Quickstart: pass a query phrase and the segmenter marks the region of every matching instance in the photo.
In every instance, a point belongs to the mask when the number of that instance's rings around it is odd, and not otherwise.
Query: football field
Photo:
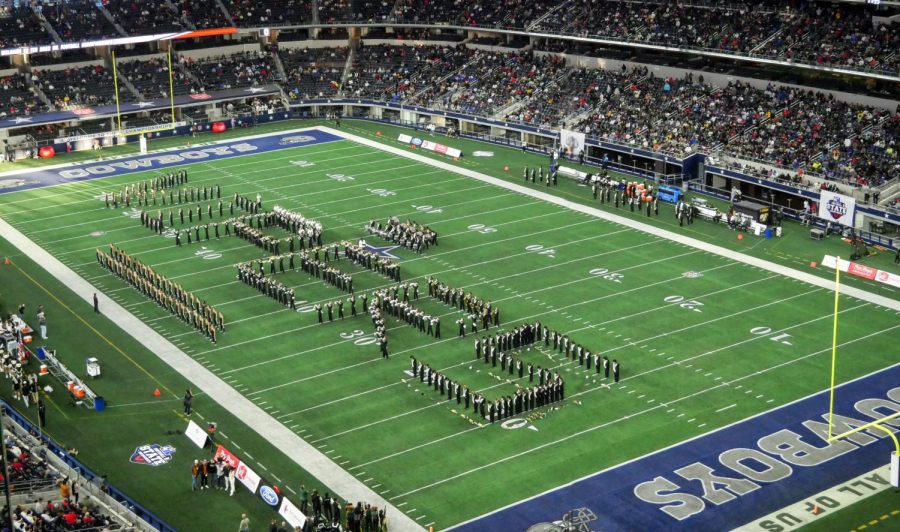
[[[659,218],[591,202],[624,220],[605,219],[530,195],[351,140],[329,139],[319,142],[173,166],[188,171],[190,187],[221,186],[225,212],[220,218],[216,201],[201,201],[205,224],[210,203],[217,223],[229,217],[227,205],[233,195],[262,196],[265,211],[280,205],[323,223],[325,243],[360,240],[398,259],[403,282],[419,282],[419,297],[412,305],[441,320],[440,340],[387,316],[390,359],[382,360],[369,317],[359,313],[319,325],[314,305],[348,298],[347,294],[299,270],[275,273],[276,280],[295,289],[298,309],[291,310],[236,279],[236,264],[269,256],[250,242],[230,235],[176,247],[173,234],[157,235],[141,225],[139,207],[106,208],[102,195],[162,174],[165,170],[141,171],[0,195],[0,217],[126,309],[420,525],[440,530],[828,388],[835,293],[827,288],[655,234],[636,230],[623,221],[634,220],[678,232],[670,205],[662,205]],[[525,363],[559,372],[565,379],[566,400],[493,425],[408,375],[411,355],[491,400],[530,386],[529,379],[475,359],[474,340],[536,320],[622,365],[619,383],[542,343],[512,353]],[[840,296],[837,382],[853,380],[897,363],[898,312],[855,296]],[[114,244],[223,312],[227,327],[214,344],[97,264],[94,251]],[[501,327],[472,334],[467,323],[465,338],[458,338],[455,322],[466,314],[427,295],[428,276],[490,302],[500,310]],[[365,223],[392,217],[413,220],[438,232],[438,244],[418,254],[366,233]],[[331,266],[351,275],[357,295],[395,284],[342,258]],[[565,193],[591,203],[590,190],[567,182],[559,189],[527,185],[542,192]],[[509,174],[495,176],[521,185],[521,168],[515,163]],[[287,237],[282,229],[265,228],[267,235]],[[150,206],[167,218],[170,206]],[[104,394],[112,406],[118,400],[111,389]],[[646,511],[666,518],[654,506]]]

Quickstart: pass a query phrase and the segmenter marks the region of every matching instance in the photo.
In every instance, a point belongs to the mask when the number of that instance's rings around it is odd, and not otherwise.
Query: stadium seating
[[[319,19],[321,23],[340,22],[383,22],[388,21],[395,2],[388,0],[316,0],[318,4]]]
[[[6,445],[6,458],[8,466],[9,480],[12,489],[17,491],[26,490],[25,486],[34,483],[45,486],[52,485],[60,476],[58,472],[54,470],[42,459],[33,455],[30,448],[22,442],[7,434]]]
[[[169,96],[169,84],[168,61],[164,58],[158,58],[147,60],[133,60],[119,63],[117,67],[120,75],[125,75],[142,95],[149,99]],[[194,92],[198,92],[199,88],[184,72],[173,64],[173,85],[175,95],[188,94]]]
[[[304,99],[332,97],[336,95],[341,81],[348,54],[348,48],[327,48],[311,49],[292,48],[279,51],[279,55],[286,73],[286,89],[291,99]]]
[[[94,499],[88,495],[83,495],[76,501],[70,498],[45,502],[41,499],[27,507],[21,505],[14,508],[15,529],[24,531],[59,532],[79,530],[117,530],[123,528],[122,524],[107,516],[94,504]],[[38,490],[54,490],[59,482],[69,482],[69,480],[42,458],[35,455],[27,444],[7,433],[6,441],[9,478],[11,491],[26,493]]]
[[[228,0],[224,3],[236,25],[240,27],[267,27],[271,25],[300,24],[307,24],[311,22],[312,11],[309,0],[287,0],[283,1],[271,0]]]
[[[428,22],[443,22],[466,26],[496,27],[505,28],[524,28],[530,23],[561,3],[559,0],[541,0],[533,2],[522,2],[514,0],[507,0],[464,2],[457,0],[401,0],[398,4],[397,17],[400,21],[421,23]]]
[[[762,56],[776,57],[828,66],[854,69],[882,71],[896,75],[900,70],[900,58],[896,52],[900,47],[900,23],[894,22],[888,25],[874,26],[871,12],[844,4],[827,4],[811,3],[785,20],[782,31],[755,53]]]
[[[226,27],[232,26],[232,23],[226,18],[224,13],[215,0],[173,0],[173,3],[178,11],[179,15],[184,17],[198,29],[202,29]]]
[[[343,91],[346,96],[391,101],[403,100],[430,86],[439,78],[461,67],[468,59],[468,53],[464,47],[449,48],[438,46],[397,46],[377,45],[361,47],[357,52],[351,75],[347,81]]]
[[[91,65],[75,68],[68,68],[60,70],[34,70],[32,74],[32,81],[36,87],[46,94],[56,108],[61,109],[84,106],[94,106],[109,105],[115,103],[115,92],[112,73],[102,65]],[[120,87],[120,101],[129,101],[135,99],[124,87]]]
[[[57,3],[43,5],[41,12],[47,19],[53,28],[63,40],[67,42],[97,39],[108,37],[118,37],[122,36],[114,26],[92,2],[59,2]]]
[[[1,5],[0,10],[0,47],[5,48],[41,43],[46,43],[52,40],[50,36],[46,31],[41,22],[29,6]]]
[[[165,0],[107,0],[105,3],[106,7],[120,25],[130,34],[160,33],[185,29],[185,24],[168,5]]]
[[[490,116],[510,104],[527,98],[545,84],[565,74],[563,64],[551,57],[532,57],[530,53],[508,53],[476,51],[469,62],[458,72],[452,75],[438,91],[424,95],[418,99],[418,103],[450,110]]]
[[[33,114],[39,112],[45,112],[47,109],[33,93],[24,74],[18,73],[17,74],[0,78],[0,117],[9,117]]]
[[[254,86],[276,81],[276,70],[271,56],[267,53],[244,52],[238,54],[198,60],[183,58],[179,59],[182,66],[198,80],[200,91],[209,91]]]
[[[819,174],[835,181],[856,185],[879,184],[897,173],[898,117],[890,112],[835,100],[823,93],[771,84],[763,90],[738,81],[721,88],[698,79],[661,79],[644,70],[568,69],[560,58],[527,51],[501,53],[463,47],[409,46],[397,39],[396,45],[360,45],[347,72],[348,48],[303,49],[291,48],[269,53],[248,53],[198,60],[181,58],[175,74],[175,94],[182,94],[281,82],[292,100],[342,96],[400,102],[548,127],[566,127],[585,132],[589,137],[681,155],[697,150],[761,161]],[[870,7],[838,4],[698,0],[690,3],[577,0],[470,2],[455,0],[313,0],[289,0],[226,0],[223,4],[236,24],[243,27],[311,23],[315,6],[320,22],[432,22],[484,27],[519,28],[748,55],[897,74],[900,67],[900,24],[875,25]],[[216,0],[184,1],[164,1],[109,0],[104,6],[128,33],[226,26],[232,24]],[[36,70],[33,82],[58,107],[112,103],[113,96],[105,67],[82,67],[62,71]],[[43,5],[43,13],[64,40],[118,34],[101,9],[90,2]],[[168,77],[163,59],[121,62],[121,71],[146,99],[169,95]],[[27,7],[0,10],[0,39],[7,45],[48,39],[36,14]],[[0,98],[5,115],[27,114],[43,108],[22,75],[2,79]],[[399,29],[397,34],[374,31],[375,38],[426,38],[422,29]],[[573,44],[540,43],[542,49],[569,51]],[[285,71],[283,81],[271,53],[278,53]],[[481,36],[486,44],[514,46],[491,37]],[[341,31],[322,38],[341,38]],[[122,99],[134,99],[124,89]]]
[[[898,60],[895,53],[900,37],[897,23],[887,26],[873,27],[872,12],[865,7],[840,4],[830,6],[819,3],[791,4],[774,1],[752,3],[736,2],[721,2],[709,5],[687,5],[670,2],[644,2],[573,0],[565,8],[553,12],[539,23],[537,29],[551,32],[678,47],[700,49],[778,59],[787,59],[823,65],[865,70],[877,70],[897,74]]]

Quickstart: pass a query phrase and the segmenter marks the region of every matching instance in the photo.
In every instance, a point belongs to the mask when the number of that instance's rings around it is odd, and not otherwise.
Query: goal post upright
[[[833,428],[834,403],[836,370],[836,360],[837,342],[839,297],[840,277],[840,258],[836,257],[835,273],[834,306],[833,331],[832,354],[831,368],[830,385],[829,412],[828,425],[828,440],[831,441]]]
[[[172,129],[174,130],[176,126],[174,96],[174,85],[172,65],[172,41],[169,41],[167,48],[168,63],[169,85],[170,90],[169,92],[170,100],[171,122]]]
[[[117,129],[119,131],[121,131],[121,119],[120,102],[118,86],[117,73],[117,64],[115,51],[111,49],[111,53],[113,72],[113,77],[115,97],[116,107]]]
[[[886,422],[900,417],[900,412],[885,416],[837,435],[833,435],[833,428],[836,368],[837,339],[839,308],[839,297],[841,262],[840,257],[836,257],[835,268],[834,308],[832,352],[829,401],[828,428],[828,437],[826,442],[830,444],[836,441],[866,430],[875,429],[885,432],[892,441],[895,449],[889,459],[890,469],[890,483],[896,487],[900,487],[900,440],[893,430],[884,425]]]

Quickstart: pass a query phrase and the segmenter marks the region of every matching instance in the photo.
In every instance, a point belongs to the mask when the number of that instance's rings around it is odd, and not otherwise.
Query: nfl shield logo
[[[136,448],[129,460],[133,463],[148,465],[155,467],[168,463],[172,458],[172,456],[176,451],[175,447],[168,445],[162,446],[158,444],[146,444]]]

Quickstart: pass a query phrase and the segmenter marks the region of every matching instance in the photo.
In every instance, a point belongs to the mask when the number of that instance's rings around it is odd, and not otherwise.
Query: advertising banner
[[[306,521],[305,515],[288,499],[284,498],[278,511],[279,514],[293,527],[302,529]]]
[[[585,149],[585,134],[583,133],[565,129],[560,129],[560,146],[563,153],[570,157],[576,157]]]
[[[253,493],[255,494],[262,480],[260,476],[245,463],[240,462],[236,469],[235,476],[239,481]]]
[[[414,137],[407,134],[400,134],[397,140],[402,143],[412,145],[424,149],[453,157],[458,157],[462,156],[461,150],[444,145],[428,140],[424,140],[418,137]]]
[[[820,198],[818,216],[823,219],[843,225],[852,227],[854,225],[855,203],[855,198],[825,190],[821,190],[821,200]]]
[[[208,444],[208,435],[203,429],[192,420],[190,420],[188,426],[185,431],[185,435],[195,444],[202,449]]]
[[[841,271],[846,273],[892,286],[896,288],[900,288],[900,276],[891,272],[881,270],[857,263],[844,260],[840,260],[839,266]],[[826,267],[834,269],[838,263],[838,259],[834,256],[826,255],[823,259],[821,264]]]

